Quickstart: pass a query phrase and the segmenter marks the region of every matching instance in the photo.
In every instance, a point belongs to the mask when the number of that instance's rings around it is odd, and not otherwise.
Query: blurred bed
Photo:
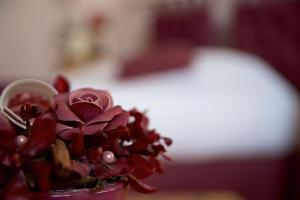
[[[148,111],[152,126],[162,133],[170,136],[175,140],[170,152],[175,161],[170,165],[167,174],[162,177],[158,176],[151,180],[165,189],[200,190],[235,190],[250,199],[282,199],[285,192],[285,186],[288,179],[289,164],[288,159],[295,146],[295,136],[299,106],[298,95],[294,88],[267,64],[261,59],[253,55],[236,50],[221,48],[203,48],[194,52],[190,67],[179,68],[161,73],[154,73],[123,80],[118,79],[115,73],[106,76],[99,72],[104,69],[100,65],[69,74],[74,89],[85,86],[111,90],[116,104],[120,104],[127,108],[137,107]],[[112,69],[112,65],[105,68]]]

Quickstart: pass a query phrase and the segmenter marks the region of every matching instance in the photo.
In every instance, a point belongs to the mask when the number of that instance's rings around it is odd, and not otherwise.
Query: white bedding
[[[174,138],[174,144],[170,149],[170,153],[177,159],[194,159],[213,158],[223,156],[238,156],[242,157],[249,156],[280,156],[286,154],[294,145],[294,136],[298,111],[298,96],[292,87],[267,64],[256,56],[228,49],[214,48],[206,48],[196,52],[190,69],[185,69],[137,78],[126,81],[120,82],[111,78],[103,77],[97,67],[87,70],[73,73],[68,75],[75,89],[84,86],[107,89],[112,93],[115,103],[127,108],[137,107],[142,110],[147,110],[151,120],[151,126],[156,128],[161,133]]]

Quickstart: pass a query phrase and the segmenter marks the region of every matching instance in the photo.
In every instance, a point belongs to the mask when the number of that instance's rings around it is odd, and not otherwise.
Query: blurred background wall
[[[29,0],[25,1],[17,0],[1,0],[0,5],[0,57],[1,75],[8,79],[12,78],[29,76],[47,78],[48,74],[54,70],[60,65],[61,47],[63,32],[67,25],[74,24],[87,24],[94,14],[101,14],[106,20],[105,28],[102,38],[105,51],[109,56],[124,57],[136,53],[146,48],[149,44],[153,20],[158,7],[171,10],[175,9],[188,7],[192,3],[198,5],[205,5],[208,9],[209,16],[216,36],[215,40],[223,45],[229,42],[227,36],[231,26],[234,13],[234,7],[239,2],[245,2],[245,0],[147,0],[113,0],[109,1],[103,0]],[[263,1],[246,0],[255,4]]]

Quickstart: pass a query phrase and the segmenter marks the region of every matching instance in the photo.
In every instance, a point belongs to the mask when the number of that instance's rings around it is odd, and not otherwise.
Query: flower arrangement
[[[149,121],[145,114],[135,109],[127,111],[118,105],[114,105],[111,95],[107,91],[85,88],[69,92],[69,83],[62,77],[58,77],[52,86],[40,81],[28,80],[10,84],[3,92],[1,97],[0,128],[0,199],[31,199],[34,193],[46,193],[50,191],[86,188],[97,188],[120,181],[130,185],[134,190],[144,193],[156,192],[156,188],[141,181],[156,172],[161,174],[163,170],[158,157],[170,160],[166,153],[166,147],[172,145],[172,140],[159,134],[148,127]]]

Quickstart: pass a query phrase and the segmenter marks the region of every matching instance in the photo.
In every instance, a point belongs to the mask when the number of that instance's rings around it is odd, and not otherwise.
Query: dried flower
[[[65,189],[87,187],[91,188],[99,186],[99,182],[126,180],[132,188],[143,193],[148,193],[156,191],[155,187],[146,184],[141,181],[155,173],[162,173],[163,169],[158,157],[170,160],[166,154],[166,148],[172,144],[172,140],[161,135],[148,127],[149,121],[145,114],[136,110],[126,111],[120,106],[114,106],[112,98],[107,91],[85,88],[69,92],[69,83],[62,77],[58,77],[55,82],[55,88],[61,93],[53,97],[53,105],[48,105],[47,109],[39,106],[42,98],[35,94],[20,94],[13,98],[11,105],[27,124],[26,130],[21,129],[10,123],[0,111],[0,189],[4,192],[0,192],[0,196],[7,200],[16,199],[22,199],[29,200],[36,191],[45,192],[56,189]],[[29,96],[32,101],[27,102]]]

